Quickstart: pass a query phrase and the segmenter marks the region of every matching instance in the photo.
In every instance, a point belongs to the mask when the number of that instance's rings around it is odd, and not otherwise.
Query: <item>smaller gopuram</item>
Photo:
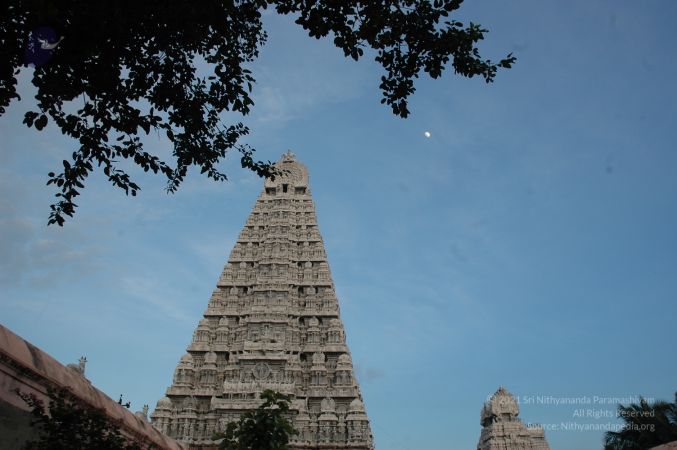
[[[481,421],[482,429],[477,450],[551,450],[545,438],[543,427],[526,427],[518,417],[519,413],[519,406],[514,397],[504,387],[500,387],[489,400],[485,402],[481,412]]]

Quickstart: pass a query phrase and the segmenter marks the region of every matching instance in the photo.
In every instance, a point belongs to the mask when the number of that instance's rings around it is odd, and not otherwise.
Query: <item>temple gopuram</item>
[[[232,250],[185,354],[181,357],[175,370],[172,384],[151,415],[153,425],[166,435],[197,448],[211,448],[213,432],[225,429],[226,423],[238,420],[241,414],[259,407],[261,391],[269,389],[292,396],[291,422],[299,434],[292,437],[291,448],[373,450],[373,441],[370,426],[354,371],[324,246],[318,227],[314,205],[309,187],[307,168],[289,151],[275,165],[283,174],[267,180]]]

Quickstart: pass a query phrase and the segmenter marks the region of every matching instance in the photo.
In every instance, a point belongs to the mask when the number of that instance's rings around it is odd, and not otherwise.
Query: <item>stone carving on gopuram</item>
[[[294,428],[300,433],[292,438],[291,448],[373,450],[372,433],[353,368],[323,242],[318,229],[314,205],[309,190],[307,169],[289,151],[275,165],[285,172],[273,180],[268,179],[232,251],[186,353],[176,367],[173,382],[151,416],[153,425],[167,435],[195,446],[208,445],[214,432],[225,429],[226,422],[237,421],[243,412],[256,408],[261,402],[259,395],[265,388],[292,395],[291,417]]]
[[[544,436],[544,429],[539,426],[526,427],[518,417],[519,413],[519,407],[514,397],[501,386],[484,405],[481,412],[481,421],[482,429],[477,449],[482,450],[551,450]]]

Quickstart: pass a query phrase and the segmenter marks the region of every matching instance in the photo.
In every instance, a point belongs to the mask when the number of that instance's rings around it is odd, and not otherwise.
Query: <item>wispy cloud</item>
[[[360,96],[365,88],[364,75],[369,69],[365,64],[351,64],[352,61],[345,58],[342,51],[329,42],[312,39],[296,24],[288,17],[266,16],[266,25],[270,32],[269,40],[262,50],[260,58],[253,66],[253,73],[257,81],[253,94],[254,104],[252,118],[260,124],[283,123],[303,114],[313,114],[315,107],[340,102]],[[284,54],[284,61],[280,61],[280,56]],[[294,52],[289,52],[289,48],[295,48]],[[299,77],[298,73],[303,73],[305,77]],[[280,71],[280,65],[286,69]]]
[[[380,379],[386,376],[385,370],[377,367],[371,367],[357,363],[354,366],[355,375],[358,379],[360,383],[368,383],[372,381]]]
[[[15,182],[15,178],[5,173],[0,174],[5,175],[0,182],[0,233],[0,285],[11,287],[29,285],[34,289],[41,289],[65,282],[77,280],[97,270],[101,244],[81,239],[82,231],[81,226],[75,225],[67,229],[58,230],[46,227],[45,223],[23,211],[22,205],[27,200],[27,196]]]
[[[120,287],[121,291],[141,302],[141,304],[151,309],[156,313],[158,312],[174,320],[193,324],[193,320],[190,315],[181,305],[186,303],[176,298],[174,292],[157,279],[146,277],[127,276],[120,279]]]
[[[255,121],[262,124],[283,123],[304,114],[312,112],[316,106],[336,103],[354,97],[359,91],[357,84],[348,79],[341,78],[338,73],[320,67],[308,67],[308,71],[315,73],[310,81],[299,79],[290,74],[272,74],[263,69],[259,75],[261,86],[255,89],[254,94],[255,107],[252,116]]]

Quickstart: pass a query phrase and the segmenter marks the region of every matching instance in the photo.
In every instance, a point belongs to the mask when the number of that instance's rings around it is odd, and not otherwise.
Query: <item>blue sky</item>
[[[254,113],[245,118],[258,158],[275,160],[289,148],[309,167],[313,195],[352,352],[378,450],[467,449],[477,446],[481,403],[502,384],[520,398],[522,419],[557,427],[563,423],[604,424],[615,419],[574,416],[576,407],[552,404],[544,398],[625,397],[640,395],[670,400],[677,387],[677,333],[677,159],[675,118],[677,114],[675,2],[664,1],[481,1],[464,4],[459,18],[479,22],[491,31],[480,49],[493,60],[513,51],[519,60],[513,70],[501,71],[492,85],[447,74],[440,80],[419,79],[408,120],[398,119],[379,103],[379,67],[370,60],[354,63],[328,42],[309,38],[288,19],[266,14],[269,42],[252,68],[257,79]],[[94,384],[115,399],[122,393],[135,411],[161,397],[204,309],[228,254],[262,186],[261,180],[239,168],[236,158],[223,162],[231,181],[220,185],[193,174],[176,195],[164,194],[162,180],[131,169],[143,190],[137,198],[125,197],[96,174],[89,181],[76,216],[62,229],[45,226],[52,194],[46,177],[75,147],[52,127],[40,133],[19,124],[30,103],[29,77],[22,78],[22,103],[15,103],[0,121],[0,322],[66,364],[88,355],[87,374]],[[545,432],[553,450],[600,449],[603,431],[551,430]],[[151,134],[146,145],[160,154],[168,154],[167,142]],[[583,408],[613,412],[615,406],[598,402]]]

